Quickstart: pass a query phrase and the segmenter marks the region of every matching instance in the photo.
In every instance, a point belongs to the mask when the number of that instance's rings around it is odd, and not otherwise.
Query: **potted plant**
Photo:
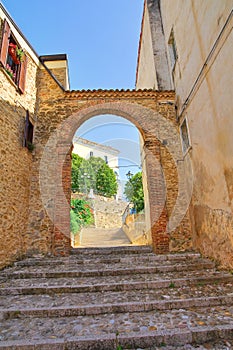
[[[24,53],[23,49],[17,47],[16,49],[16,53],[17,57],[21,63],[22,61],[23,63],[24,57]]]
[[[15,78],[15,74],[11,67],[7,64],[5,68],[6,71],[9,76],[14,80]]]

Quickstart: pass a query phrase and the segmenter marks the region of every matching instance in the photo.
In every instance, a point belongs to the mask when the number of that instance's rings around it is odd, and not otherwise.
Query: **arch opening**
[[[73,207],[71,211],[71,243],[73,247],[102,246],[113,246],[138,244],[142,245],[151,244],[150,225],[150,217],[148,201],[146,170],[143,157],[143,137],[133,123],[121,117],[108,114],[92,117],[82,124],[77,130],[73,139],[71,179],[71,203]],[[76,206],[86,206],[86,211],[80,208],[78,214]],[[83,214],[82,222],[80,226],[80,210]],[[75,224],[75,212],[76,216],[79,228]]]

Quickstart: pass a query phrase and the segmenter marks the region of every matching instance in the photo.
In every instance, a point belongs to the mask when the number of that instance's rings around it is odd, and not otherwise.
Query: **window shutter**
[[[0,61],[5,67],[6,63],[8,52],[9,41],[10,33],[10,27],[8,23],[5,18],[3,26],[3,30],[1,46],[0,57]]]
[[[21,63],[20,73],[18,86],[20,91],[22,92],[20,93],[24,93],[25,89],[26,76],[27,64],[27,57],[25,54],[23,61]]]
[[[26,147],[27,147],[28,132],[29,126],[29,113],[30,112],[26,111],[25,126],[24,131],[24,135],[23,146]]]

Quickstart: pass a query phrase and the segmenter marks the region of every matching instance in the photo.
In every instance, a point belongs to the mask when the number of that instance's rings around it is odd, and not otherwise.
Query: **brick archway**
[[[56,101],[45,99],[40,110],[41,116],[41,123],[37,131],[37,141],[44,144],[36,148],[40,171],[39,170],[40,190],[43,210],[47,212],[42,221],[44,233],[47,226],[46,241],[50,240],[50,251],[54,254],[68,254],[71,248],[69,223],[70,219],[71,171],[71,147],[73,137],[76,131],[86,120],[97,115],[110,114],[126,118],[137,127],[142,136],[144,144],[143,150],[145,161],[144,171],[146,170],[151,228],[151,235],[153,247],[156,253],[167,253],[171,247],[171,239],[178,241],[190,238],[190,228],[189,219],[187,215],[181,220],[181,224],[169,231],[169,219],[172,215],[179,192],[177,166],[174,156],[179,159],[180,155],[176,157],[174,152],[180,150],[180,142],[175,119],[174,92],[159,92],[150,90],[140,91],[113,91],[99,90],[97,91],[76,91],[66,92],[59,96]],[[35,190],[35,196],[34,200],[38,200],[38,194]],[[35,162],[35,178],[38,166]],[[172,146],[172,152],[169,151],[169,142]],[[52,224],[48,223],[48,216]]]

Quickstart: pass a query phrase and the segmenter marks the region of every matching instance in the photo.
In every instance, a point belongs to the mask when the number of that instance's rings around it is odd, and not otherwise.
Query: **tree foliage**
[[[79,180],[79,169],[84,159],[78,155],[73,153],[72,155],[72,159],[71,176],[71,187],[73,191],[80,191]]]
[[[142,181],[142,172],[138,172],[130,179],[128,181],[125,186],[124,193],[129,201],[134,204],[134,206],[137,212],[139,212],[144,209],[144,197]]]
[[[117,192],[118,185],[117,184],[116,176],[113,170],[104,162],[98,170],[96,174],[96,189],[97,193],[101,195],[106,197],[110,197],[116,194]]]
[[[80,231],[80,226],[77,221],[76,219],[76,215],[72,209],[70,212],[70,230],[74,236],[75,235]]]
[[[105,162],[102,158],[98,157],[91,157],[87,160],[75,154],[72,154],[72,190],[75,191],[85,193],[89,193],[90,189],[93,189],[94,193],[108,197],[114,196],[117,192],[117,183],[116,176],[114,172]]]

